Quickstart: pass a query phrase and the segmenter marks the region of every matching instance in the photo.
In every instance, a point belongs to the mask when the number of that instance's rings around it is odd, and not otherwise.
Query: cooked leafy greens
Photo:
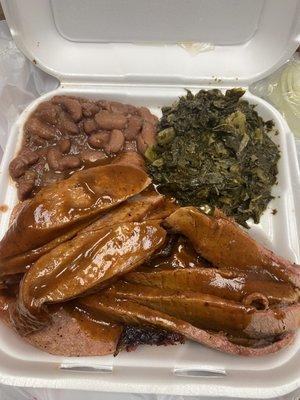
[[[178,101],[171,106],[162,108],[163,115],[159,124],[159,132],[157,136],[157,144],[147,150],[145,155],[148,160],[148,170],[160,192],[174,196],[181,205],[191,205],[199,206],[207,204],[221,208],[226,214],[234,217],[240,224],[247,226],[246,221],[252,217],[257,224],[261,215],[272,198],[271,189],[276,182],[278,170],[277,165],[280,155],[278,147],[268,136],[268,132],[272,130],[274,126],[273,121],[264,121],[255,110],[255,106],[242,99],[244,91],[239,88],[226,91],[225,95],[218,89],[200,91],[195,95],[188,91],[186,96],[180,97]]]

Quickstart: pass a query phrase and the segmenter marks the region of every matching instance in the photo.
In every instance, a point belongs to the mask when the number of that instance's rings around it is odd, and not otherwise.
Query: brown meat
[[[62,244],[40,258],[27,272],[20,286],[19,299],[17,311],[12,313],[15,324],[19,325],[20,320],[25,326],[28,319],[28,329],[32,330],[35,326],[34,315],[39,313],[43,304],[63,302],[100,287],[128,272],[144,262],[148,258],[164,243],[166,233],[158,224],[150,222],[137,223],[129,222],[119,225],[80,234],[70,241]]]
[[[32,263],[34,262],[43,255],[47,253],[56,247],[60,244],[70,239],[75,236],[77,232],[81,230],[94,221],[91,221],[82,223],[77,225],[72,229],[71,229],[64,234],[58,237],[42,246],[37,248],[20,254],[15,256],[5,258],[1,264],[0,262],[1,270],[0,276],[12,275],[19,273],[25,273]]]
[[[18,273],[24,273],[33,262],[59,245],[74,237],[79,231],[82,233],[102,229],[102,228],[124,222],[136,222],[141,221],[143,217],[152,212],[152,210],[159,207],[163,201],[163,197],[154,192],[142,193],[128,200],[117,207],[100,217],[96,216],[93,220],[79,224],[73,229],[53,240],[38,248],[10,258],[6,258],[2,268],[2,275],[10,275]],[[14,213],[16,217],[24,205],[21,202]]]
[[[119,165],[108,165],[88,169],[74,173],[69,179],[54,184],[41,190],[30,202],[26,204],[0,243],[0,269],[5,265],[5,259],[38,248],[62,235],[79,224],[92,219],[98,214],[143,191],[150,183],[150,179],[143,171],[129,166]],[[112,182],[120,182],[120,185],[112,185]]]
[[[23,338],[32,345],[48,353],[68,357],[101,356],[115,353],[120,334],[118,329],[106,327],[102,326],[102,335],[92,336],[87,331],[83,329],[78,320],[70,316],[63,308],[53,316],[51,323],[41,330],[30,334]],[[98,326],[98,332],[100,330]]]
[[[179,207],[175,202],[174,200],[167,197],[166,198],[165,196],[163,206],[158,209],[154,210],[149,217],[149,218],[154,219],[164,219],[171,215],[174,211],[176,211]]]
[[[255,341],[252,342],[252,347],[248,347],[231,342],[223,333],[216,333],[198,328],[185,321],[175,318],[162,312],[151,309],[147,307],[128,300],[119,300],[106,294],[102,295],[96,294],[77,300],[81,307],[85,307],[99,318],[103,318],[113,322],[131,325],[150,325],[180,333],[186,337],[200,343],[217,350],[232,354],[247,356],[260,356],[276,352],[292,343],[294,339],[294,333],[289,333],[280,337],[274,338],[272,343],[267,342],[259,347],[255,347]],[[262,343],[259,339],[258,343]]]
[[[51,315],[51,322],[45,327],[39,331],[31,333],[22,338],[35,347],[47,352],[47,353],[69,357],[92,356],[99,356],[114,353],[122,330],[122,327],[111,324],[102,325],[88,321],[88,325],[85,319],[79,316],[69,312],[69,307],[60,307]],[[12,327],[8,311],[8,307],[14,304],[16,299],[0,294],[0,320],[10,327]]]
[[[203,213],[194,207],[185,207],[177,210],[166,219],[167,224],[173,229],[180,232],[189,238],[198,253],[214,265],[221,268],[233,268],[242,270],[257,269],[264,269],[279,279],[289,282],[300,289],[300,269],[290,262],[276,255],[272,252],[259,244],[253,239],[232,220],[217,210],[214,216],[210,216]]]
[[[105,228],[105,227],[120,224],[124,222],[137,222],[143,220],[144,216],[148,221],[148,216],[152,211],[154,209],[160,208],[160,206],[163,202],[163,197],[155,192],[146,193],[149,191],[140,194],[129,199],[125,202],[110,211],[99,218],[93,223],[88,226],[79,233],[89,232]]]
[[[148,272],[136,271],[130,273],[124,277],[125,280],[132,283],[157,287],[161,289],[168,289],[182,291],[195,291],[220,297],[226,299],[241,302],[250,295],[256,293],[262,293],[267,299],[269,304],[278,304],[282,305],[295,303],[298,301],[299,295],[291,285],[272,281],[259,274],[222,269],[196,267],[192,268],[182,268],[167,270],[156,270]]]
[[[172,316],[186,321],[199,328],[217,331],[224,331],[236,335],[244,335],[250,338],[264,338],[289,332],[294,331],[298,328],[300,321],[300,305],[297,304],[285,307],[275,307],[265,311],[259,311],[251,306],[247,307],[239,303],[221,298],[216,296],[196,292],[182,291],[177,291],[132,284],[128,283],[118,282],[111,289],[111,293],[118,298],[133,301]]]
[[[112,161],[113,164],[128,165],[130,165],[140,169],[145,170],[145,163],[143,157],[138,153],[134,151],[123,151],[121,154]]]

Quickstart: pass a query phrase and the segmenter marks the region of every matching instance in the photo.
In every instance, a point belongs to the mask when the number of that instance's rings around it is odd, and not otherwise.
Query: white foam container
[[[281,115],[268,103],[253,95],[247,89],[250,83],[266,75],[282,64],[295,50],[300,40],[299,0],[259,0],[185,0],[127,0],[1,0],[12,33],[19,48],[44,70],[59,78],[61,83],[58,89],[41,97],[28,106],[13,126],[0,169],[0,203],[9,205],[9,212],[0,214],[0,238],[8,228],[9,214],[17,200],[15,187],[8,173],[8,165],[20,145],[24,122],[39,103],[57,94],[67,94],[96,99],[109,99],[148,107],[159,116],[161,106],[170,104],[188,88],[195,91],[201,88],[243,86],[247,90],[244,98],[257,105],[257,111],[266,119],[273,119],[280,133],[273,140],[280,145],[279,182],[273,191],[275,198],[270,204],[258,225],[251,224],[250,234],[265,245],[293,261],[300,262],[300,210],[296,207],[300,200],[300,177],[293,136]],[[122,353],[118,356],[70,358],[49,355],[30,346],[2,323],[0,329],[0,382],[7,385],[120,392],[131,392],[251,398],[271,398],[287,394],[300,387],[300,334],[292,346],[276,354],[257,358],[244,358],[223,354],[190,341],[182,346],[158,347],[143,346],[133,353]],[[215,50],[194,57],[177,45],[176,41],[203,41],[215,43]],[[278,211],[274,217],[271,212],[275,207]]]

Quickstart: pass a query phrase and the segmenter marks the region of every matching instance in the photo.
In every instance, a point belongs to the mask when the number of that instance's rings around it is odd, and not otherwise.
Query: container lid
[[[248,84],[263,77],[277,68],[291,56],[299,44],[300,38],[300,0],[146,0],[2,0],[5,15],[15,41],[24,54],[41,68],[66,83],[83,83],[189,85],[198,84],[221,79],[224,84]],[[196,55],[192,54],[178,44],[183,42],[199,42],[212,44]]]

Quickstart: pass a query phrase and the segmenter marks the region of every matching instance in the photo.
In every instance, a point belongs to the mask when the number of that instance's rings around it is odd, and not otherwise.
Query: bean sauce
[[[51,100],[41,103],[31,115],[25,124],[23,142],[18,155],[11,161],[9,169],[11,177],[16,181],[19,200],[24,200],[35,195],[40,188],[69,177],[74,171],[98,165],[110,163],[114,157],[124,150],[134,150],[143,154],[147,148],[155,143],[157,119],[146,107],[137,107],[112,101],[92,101],[87,99],[65,96],[55,96]]]

